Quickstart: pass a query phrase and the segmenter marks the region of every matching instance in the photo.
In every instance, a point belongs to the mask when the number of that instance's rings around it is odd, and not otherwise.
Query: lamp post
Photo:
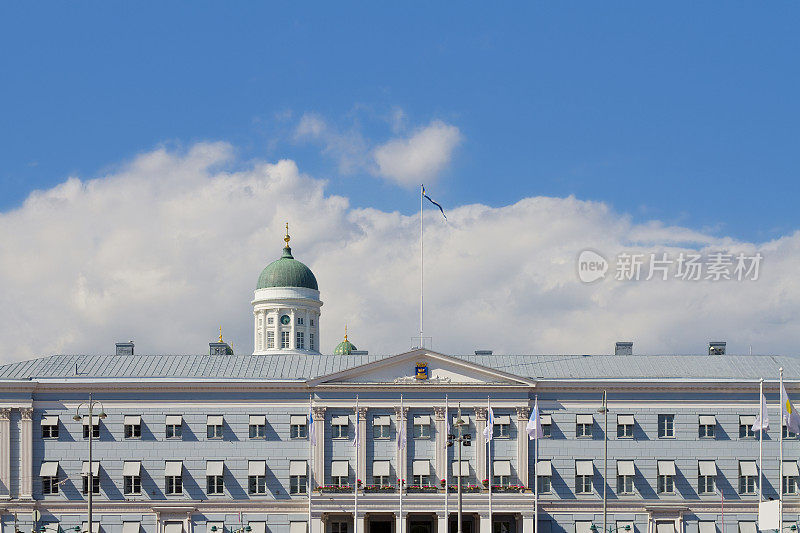
[[[458,443],[458,480],[457,493],[458,497],[457,526],[457,533],[463,533],[462,520],[463,505],[462,492],[462,443],[464,439],[463,434],[463,426],[465,423],[461,416],[461,412],[460,401],[458,407],[458,417],[455,423],[458,430],[458,437],[455,439]]]
[[[607,528],[607,494],[608,478],[607,474],[608,458],[608,418],[607,395],[607,391],[603,389],[602,406],[598,412],[604,414],[604,463],[603,486],[603,531],[609,533],[610,533]]]
[[[624,526],[620,526],[609,530],[603,530],[607,533],[613,533],[619,530],[630,531],[631,531],[631,527],[629,523]],[[593,533],[597,533],[598,529],[594,523],[592,523],[590,527],[590,529]]]
[[[89,399],[87,404],[89,425],[88,438],[88,461],[87,484],[87,493],[88,497],[87,501],[88,531],[85,533],[93,533],[92,511],[93,479],[92,446],[93,438],[93,409],[96,404],[100,405],[101,410],[98,419],[105,419],[106,415],[101,402],[92,400],[92,395],[90,392]],[[81,421],[84,417],[80,414],[80,410],[84,403],[80,403],[76,409],[76,413],[73,418],[76,421]],[[76,530],[79,530],[79,526],[76,526]]]

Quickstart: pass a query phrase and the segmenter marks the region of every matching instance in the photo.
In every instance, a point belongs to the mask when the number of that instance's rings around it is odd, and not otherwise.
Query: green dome
[[[345,336],[345,339],[336,347],[334,351],[334,355],[348,355],[352,354],[352,352],[357,350],[356,346],[347,340],[347,336]]]
[[[257,289],[273,287],[300,287],[318,290],[317,280],[312,272],[305,264],[293,258],[288,242],[283,251],[281,258],[269,264],[261,273],[258,280]]]

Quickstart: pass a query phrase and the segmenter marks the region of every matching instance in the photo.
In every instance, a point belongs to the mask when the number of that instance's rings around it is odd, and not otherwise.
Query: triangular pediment
[[[309,385],[314,386],[322,384],[414,384],[424,385],[429,384],[471,386],[490,385],[524,386],[536,386],[530,379],[499,371],[458,358],[423,349],[417,349],[411,351],[313,379],[309,381]]]

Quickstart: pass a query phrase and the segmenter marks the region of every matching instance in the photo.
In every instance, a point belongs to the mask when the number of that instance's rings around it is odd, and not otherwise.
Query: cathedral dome
[[[317,281],[312,271],[303,263],[293,258],[290,247],[287,242],[281,258],[271,263],[263,269],[259,277],[256,289],[260,289],[274,287],[300,287],[318,290],[318,286]]]
[[[334,351],[334,355],[348,355],[352,354],[352,352],[357,350],[356,346],[351,343],[348,339],[346,333],[344,339],[345,340],[338,344]]]

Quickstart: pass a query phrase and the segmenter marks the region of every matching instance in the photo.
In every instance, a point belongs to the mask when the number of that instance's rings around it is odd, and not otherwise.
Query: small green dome
[[[334,351],[334,355],[348,355],[352,354],[352,352],[357,350],[356,346],[351,343],[347,338],[347,335],[345,335],[345,339],[336,347]]]
[[[283,251],[281,258],[271,263],[263,269],[258,280],[257,289],[273,287],[300,287],[318,290],[317,280],[311,270],[303,263],[293,258],[288,242]]]

